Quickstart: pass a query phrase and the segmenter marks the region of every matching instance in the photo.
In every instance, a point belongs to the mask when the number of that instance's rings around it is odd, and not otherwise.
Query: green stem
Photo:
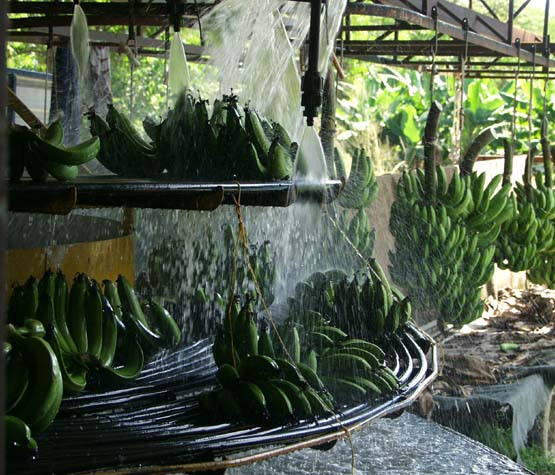
[[[426,123],[423,140],[424,150],[425,189],[426,198],[430,202],[435,202],[437,191],[437,185],[436,168],[438,161],[439,150],[438,143],[438,128],[440,116],[442,108],[438,101],[434,101],[431,106]]]
[[[513,144],[511,140],[506,138],[503,140],[504,146],[504,160],[503,181],[503,185],[511,182],[512,173],[513,169]]]
[[[472,173],[473,167],[475,162],[483,148],[487,146],[490,142],[496,138],[493,128],[489,127],[482,131],[474,140],[470,145],[464,155],[461,161],[461,175],[468,175]]]

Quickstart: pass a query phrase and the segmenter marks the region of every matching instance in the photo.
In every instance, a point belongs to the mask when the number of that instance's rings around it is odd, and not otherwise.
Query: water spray
[[[173,95],[176,95],[189,86],[190,79],[187,61],[182,39],[180,35],[180,30],[183,11],[183,3],[179,0],[167,0],[170,22],[173,26],[174,34],[171,43],[170,48],[168,78],[169,87]]]

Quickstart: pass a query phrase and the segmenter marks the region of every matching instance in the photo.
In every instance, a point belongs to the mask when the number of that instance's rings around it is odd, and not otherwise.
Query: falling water
[[[241,100],[248,101],[259,111],[284,125],[294,140],[299,141],[304,128],[300,103],[300,75],[296,60],[299,49],[306,39],[310,25],[310,4],[301,2],[284,2],[277,0],[262,0],[255,2],[240,0],[228,0],[219,4],[201,19],[208,32],[206,46],[212,73],[216,72],[220,87],[219,93],[227,93],[232,89],[238,94]],[[330,0],[326,5],[321,22],[320,72],[326,70],[347,0]]]
[[[70,40],[72,53],[78,67],[80,80],[83,82],[88,74],[89,56],[89,39],[87,19],[83,10],[79,4],[75,4],[74,9],[74,13],[71,24],[70,31]]]
[[[77,2],[74,7],[74,12],[70,28],[70,41],[72,54],[78,69],[78,77],[81,94],[81,102],[85,109],[91,106],[93,101],[92,88],[90,79],[89,58],[90,53],[88,25],[85,13],[80,5]]]
[[[176,96],[183,90],[189,87],[190,77],[183,41],[179,31],[175,31],[171,41],[168,66],[168,81],[170,90],[172,95]]]

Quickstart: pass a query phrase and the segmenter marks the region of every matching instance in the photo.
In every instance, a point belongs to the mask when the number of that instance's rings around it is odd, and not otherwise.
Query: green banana
[[[236,395],[233,390],[228,388],[224,388],[217,393],[216,401],[217,409],[228,421],[235,422],[241,420],[245,416],[241,408],[241,404],[237,399]]]
[[[299,333],[297,328],[294,324],[290,328],[291,333],[290,338],[291,338],[290,354],[294,362],[298,364],[301,358],[301,346]]]
[[[102,366],[107,367],[111,366],[116,353],[118,338],[118,324],[115,316],[114,311],[106,297],[102,296],[102,344],[99,356],[98,358]]]
[[[32,150],[36,152],[40,157],[47,161],[65,165],[72,166],[83,164],[95,158],[100,149],[100,143],[98,137],[92,137],[76,146],[67,148],[61,146],[57,146],[41,139],[36,140],[32,145]]]
[[[240,375],[234,367],[229,364],[223,364],[217,369],[216,376],[221,385],[226,388],[232,388],[238,383],[240,379]]]
[[[258,354],[269,357],[273,359],[276,357],[272,341],[268,329],[264,329],[259,335],[258,344]]]
[[[88,349],[87,329],[86,312],[85,314],[87,287],[87,277],[83,274],[78,274],[75,278],[69,294],[68,319],[68,325],[69,331],[77,349],[81,353],[86,353]]]
[[[290,179],[293,174],[293,164],[290,156],[286,148],[280,144],[279,139],[275,138],[271,143],[268,153],[267,160],[267,166],[266,164],[267,172],[270,177],[276,180],[283,180]]]
[[[115,359],[111,366],[101,367],[99,377],[102,384],[108,386],[117,386],[123,382],[134,380],[139,375],[143,368],[144,364],[144,354],[138,341],[135,332],[130,331],[125,335],[121,354],[125,356],[123,361],[119,361],[119,357]]]
[[[312,415],[317,416],[324,416],[333,414],[333,406],[326,401],[311,387],[308,387],[303,389],[302,393],[308,401],[311,407]]]
[[[32,276],[30,276],[23,286],[23,294],[21,302],[21,307],[17,308],[21,312],[22,320],[28,318],[34,318],[38,307],[39,299],[38,284],[37,279]]]
[[[25,317],[23,310],[24,289],[22,285],[17,285],[12,288],[12,293],[9,300],[7,314],[7,322],[18,326],[22,325]]]
[[[257,381],[256,385],[263,393],[270,419],[282,423],[291,419],[293,415],[293,408],[291,403],[285,392],[276,385],[275,385],[269,381]]]
[[[258,355],[251,355],[241,360],[237,368],[238,373],[242,379],[251,381],[260,380],[265,380],[271,378],[275,378],[279,376],[280,368],[275,360],[266,356]]]
[[[255,111],[247,108],[245,111],[245,128],[256,149],[258,156],[265,166],[268,162],[268,157],[271,145],[270,141],[267,137],[261,124],[260,119]]]
[[[325,326],[315,327],[314,332],[326,335],[332,340],[334,344],[340,343],[346,340],[348,336],[345,332],[338,328],[331,326],[327,325]]]
[[[5,407],[6,413],[10,413],[24,395],[29,383],[29,368],[22,354],[14,349],[13,348],[7,361],[6,368],[6,375],[5,379],[6,383],[5,390]]]
[[[37,319],[25,319],[23,326],[17,328],[20,334],[25,337],[32,336],[44,337],[46,335],[46,331],[45,327],[41,321]],[[47,306],[43,306],[45,312],[49,312],[49,308]]]
[[[111,306],[114,312],[114,315],[120,327],[124,328],[123,319],[123,309],[116,285],[111,281],[107,279],[103,281],[104,289],[104,294]]]
[[[7,457],[9,458],[13,456],[17,458],[22,458],[34,455],[38,452],[38,446],[32,435],[30,428],[24,421],[17,417],[9,415],[4,417],[5,441],[6,441]]]
[[[149,299],[149,307],[150,311],[149,315],[162,339],[161,343],[167,347],[172,347],[178,345],[181,340],[181,330],[173,318],[165,308],[153,299]]]
[[[307,366],[311,368],[313,372],[317,372],[318,364],[318,358],[317,360],[318,355],[314,349],[311,349],[308,354],[306,362]]]
[[[317,374],[312,368],[305,364],[299,362],[297,365],[298,370],[304,379],[311,387],[320,392],[325,391],[325,386],[320,378]]]
[[[233,392],[240,407],[243,418],[246,420],[257,422],[262,422],[268,419],[268,413],[266,401],[264,394],[254,382],[240,381],[233,390]]]
[[[346,348],[344,349],[356,348],[367,351],[375,356],[379,361],[383,361],[385,357],[385,352],[377,345],[373,343],[360,339],[349,339],[341,342],[341,347]]]
[[[85,314],[87,331],[87,352],[95,358],[99,358],[102,350],[102,343],[103,331],[102,327],[103,319],[103,306],[102,295],[96,281],[93,280],[88,283],[85,298]]]
[[[269,382],[273,384],[283,391],[289,400],[293,410],[293,415],[299,419],[308,419],[312,414],[312,410],[309,402],[306,396],[300,388],[291,382],[283,379],[270,379]]]
[[[71,336],[66,318],[68,303],[68,290],[66,278],[62,272],[58,271],[56,275],[54,292],[53,296],[54,300],[54,313],[56,325],[59,335],[60,344],[63,350],[70,353],[77,353],[77,348]]]
[[[58,361],[50,346],[46,341],[38,337],[29,337],[25,338],[19,335],[13,326],[8,326],[8,337],[13,346],[21,353],[29,368],[29,384],[24,394],[12,410],[11,414],[23,420],[33,432],[41,432],[49,426],[55,417],[59,409],[63,392],[63,381]]]
[[[84,366],[72,361],[70,355],[64,353],[61,346],[57,330],[54,328],[47,340],[51,347],[57,359],[62,377],[63,385],[63,392],[66,394],[72,394],[81,392],[85,389],[87,382],[87,370]]]
[[[336,353],[329,355],[323,355],[319,363],[321,373],[327,375],[351,373],[365,375],[372,370],[372,366],[362,357],[348,353]]]
[[[345,402],[350,402],[359,403],[366,400],[366,389],[362,386],[350,380],[336,377],[325,377],[324,382],[336,400],[339,400]]]

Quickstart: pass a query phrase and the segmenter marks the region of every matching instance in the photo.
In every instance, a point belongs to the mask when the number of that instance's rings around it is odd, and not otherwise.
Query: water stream
[[[394,420],[381,419],[354,435],[353,440],[355,455],[355,475],[516,475],[530,473],[514,462],[467,438],[410,414],[406,413]],[[305,450],[251,465],[229,470],[229,475],[289,475],[293,473],[300,475],[318,474],[323,475],[351,474],[351,448],[348,442],[343,439],[333,449],[324,452],[320,451]]]

